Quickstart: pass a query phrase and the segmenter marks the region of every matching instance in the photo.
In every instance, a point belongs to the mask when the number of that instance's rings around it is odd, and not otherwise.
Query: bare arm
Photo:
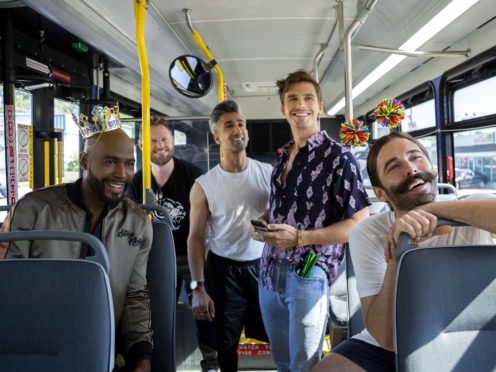
[[[195,280],[204,280],[205,248],[205,235],[207,226],[207,222],[209,214],[208,203],[204,192],[200,185],[195,182],[190,193],[190,230],[188,238],[188,261],[192,279]]]
[[[206,256],[205,242],[208,217],[210,215],[207,198],[203,190],[199,184],[195,182],[192,187],[190,194],[190,230],[188,238],[188,261],[192,280],[203,281],[204,276],[205,254]],[[193,297],[192,306],[193,314],[196,319],[212,320],[215,314],[215,310],[213,302],[206,292],[205,287],[201,286],[193,291]]]
[[[368,216],[368,207],[363,209],[355,213],[350,217],[344,220],[323,228],[312,230],[308,230],[302,231],[304,245],[323,245],[344,243],[348,241],[349,235],[353,227],[359,222]],[[287,249],[295,246],[297,239],[297,229],[292,226],[284,224],[269,224],[268,228],[275,231],[262,234],[265,241],[279,249]]]
[[[385,257],[388,262],[387,268],[382,289],[377,295],[365,297],[361,299],[366,328],[382,347],[389,350],[393,350],[393,327],[392,323],[393,315],[393,299],[394,283],[396,272],[396,245],[400,232],[407,232],[411,238],[420,241],[426,238],[452,231],[449,227],[436,228],[438,218],[442,218],[460,221],[479,228],[495,233],[496,229],[494,222],[496,218],[496,197],[487,199],[435,202],[423,205],[397,218],[390,231],[385,246]]]
[[[394,287],[396,271],[396,259],[389,261],[385,275],[383,286],[378,294],[361,298],[362,311],[364,319],[365,326],[369,332],[379,343],[382,348],[393,351],[393,303]]]
[[[463,222],[472,226],[486,230],[492,233],[496,233],[496,224],[494,223],[496,220],[496,198],[485,198],[487,199],[446,201],[440,202],[434,202],[421,206],[420,208],[440,218],[449,219]]]

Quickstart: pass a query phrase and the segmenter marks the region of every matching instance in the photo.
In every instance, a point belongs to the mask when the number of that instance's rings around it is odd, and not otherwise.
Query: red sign
[[[240,344],[237,351],[239,356],[270,356],[271,354],[271,349],[270,344]]]
[[[7,171],[8,193],[8,204],[13,205],[16,203],[17,195],[17,186],[16,175],[17,173],[16,168],[17,164],[16,155],[16,140],[15,133],[16,135],[15,120],[15,109],[14,105],[6,105],[6,125],[7,141],[6,145],[7,163]]]
[[[71,82],[71,78],[70,75],[60,70],[53,68],[52,69],[52,77],[60,81],[67,82],[65,83],[69,83]]]

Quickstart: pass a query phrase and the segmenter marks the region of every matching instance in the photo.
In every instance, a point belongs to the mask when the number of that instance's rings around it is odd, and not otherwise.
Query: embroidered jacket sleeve
[[[143,234],[144,239],[135,262],[134,269],[130,278],[124,303],[124,308],[121,321],[121,330],[124,347],[129,353],[132,359],[149,358],[151,353],[152,338],[151,337],[151,317],[149,303],[149,294],[147,286],[146,274],[148,257],[152,242],[153,236],[151,222],[147,219]]]

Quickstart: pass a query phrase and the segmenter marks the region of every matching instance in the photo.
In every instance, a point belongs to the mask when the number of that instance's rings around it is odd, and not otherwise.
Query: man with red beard
[[[176,254],[177,283],[176,292],[176,302],[179,298],[183,282],[190,301],[191,301],[191,290],[189,286],[191,279],[188,262],[187,251],[187,240],[189,232],[189,216],[190,208],[189,193],[195,181],[203,172],[200,168],[189,162],[175,157],[175,147],[173,131],[164,118],[153,114],[150,121],[151,157],[151,185],[157,204],[163,206],[168,212],[171,219],[173,236]],[[203,372],[218,370],[216,351],[200,342],[199,347],[202,354],[201,368]],[[143,202],[142,192],[143,178],[143,173],[140,169],[135,175],[126,194],[139,203]],[[158,221],[162,220],[166,217],[159,212],[152,212],[152,219]],[[143,145],[140,131],[138,143],[141,150]]]
[[[157,204],[163,206],[169,213],[172,223],[173,234],[176,252],[178,281],[177,286],[177,296],[179,296],[182,282],[186,281],[188,293],[189,285],[189,270],[187,258],[187,239],[189,232],[189,212],[190,208],[189,193],[196,179],[203,173],[201,169],[193,164],[175,157],[175,148],[173,132],[163,117],[152,115],[150,122],[151,158],[151,185]],[[126,194],[136,201],[142,203],[143,199],[142,194],[143,171],[139,170],[135,175]],[[165,218],[160,212],[152,212],[153,219],[159,221]],[[141,149],[143,145],[140,132],[138,144]]]
[[[215,142],[220,145],[221,155],[220,164],[197,179],[190,193],[191,206],[190,223],[190,232],[188,240],[188,255],[192,279],[190,287],[193,291],[192,311],[195,319],[210,321],[213,328],[207,326],[199,328],[199,335],[202,342],[211,346],[217,350],[219,366],[222,372],[237,371],[237,349],[243,326],[247,337],[265,340],[266,338],[259,307],[258,294],[258,273],[263,244],[250,238],[250,220],[263,213],[268,205],[272,166],[247,157],[246,150],[249,138],[245,119],[237,103],[233,101],[224,101],[215,107],[210,117],[210,126]],[[207,249],[209,254],[205,260]]]
[[[350,236],[350,250],[355,270],[358,291],[361,299],[363,317],[366,328],[359,334],[337,346],[313,371],[395,371],[395,362],[393,343],[393,298],[396,269],[396,245],[401,232],[405,232],[421,246],[436,246],[492,244],[491,233],[496,233],[496,199],[491,197],[439,202],[434,201],[437,194],[437,175],[425,149],[421,143],[409,135],[401,132],[394,132],[381,138],[372,146],[367,161],[367,168],[374,191],[380,201],[388,202],[392,211],[377,214],[365,220],[354,229]],[[471,225],[457,228],[445,227],[436,228],[438,218],[456,220]]]
[[[94,235],[101,240],[107,250],[112,269],[109,274],[114,309],[116,330],[116,350],[126,356],[126,370],[149,372],[152,343],[150,323],[149,297],[146,285],[146,272],[148,256],[152,241],[152,229],[151,224],[145,213],[130,199],[123,195],[133,176],[135,162],[132,142],[124,131],[119,128],[104,132],[96,132],[86,139],[85,149],[80,156],[80,164],[84,172],[83,178],[73,183],[57,185],[33,191],[18,201],[12,214],[11,231],[35,230],[56,230],[83,231]],[[91,247],[77,242],[51,241],[19,241],[10,243],[6,258],[65,258],[72,259],[83,258],[92,254]]]

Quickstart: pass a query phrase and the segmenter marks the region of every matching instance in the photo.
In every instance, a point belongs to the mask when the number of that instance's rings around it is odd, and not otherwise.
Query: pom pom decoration
[[[356,119],[352,119],[345,122],[341,124],[340,136],[341,142],[349,146],[358,146],[362,145],[368,141],[369,137],[369,131],[362,121]]]
[[[374,116],[377,122],[384,127],[394,128],[398,127],[405,116],[405,109],[403,104],[399,101],[395,99],[392,98],[388,99],[384,99],[376,108],[373,113]]]

